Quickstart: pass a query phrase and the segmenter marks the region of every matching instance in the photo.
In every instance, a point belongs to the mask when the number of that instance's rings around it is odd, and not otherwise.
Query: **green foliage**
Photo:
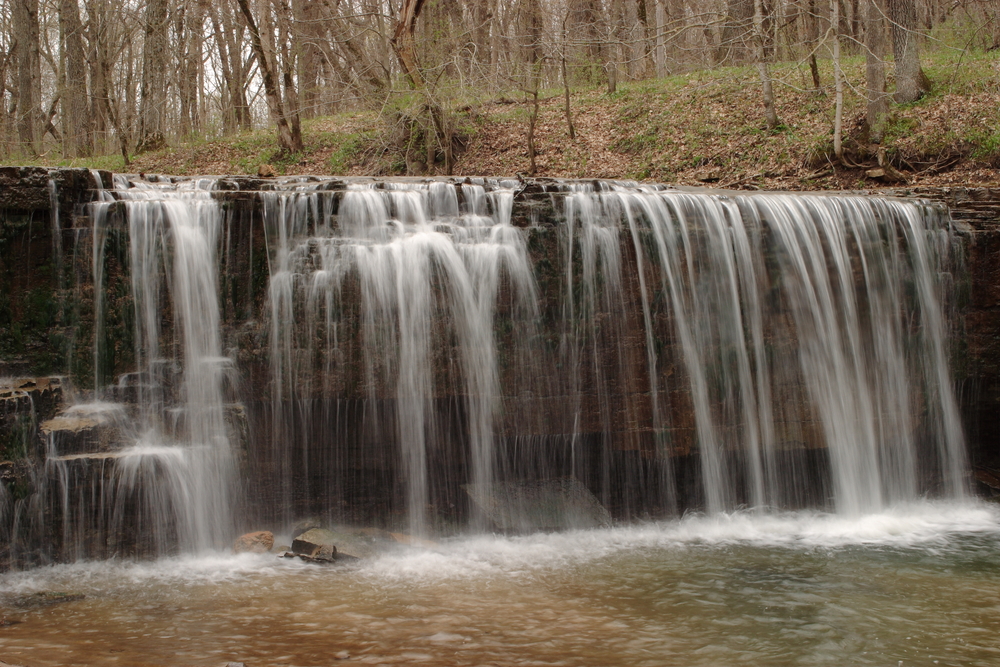
[[[973,146],[972,153],[973,158],[986,162],[995,167],[1000,167],[1000,127],[995,126],[991,129],[979,130],[972,133],[969,137],[969,143]]]
[[[327,160],[332,174],[345,174],[364,152],[372,138],[373,133],[369,132],[341,135],[334,151]]]

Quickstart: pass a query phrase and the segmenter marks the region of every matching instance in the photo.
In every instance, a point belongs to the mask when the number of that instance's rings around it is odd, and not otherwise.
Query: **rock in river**
[[[337,553],[335,542],[336,536],[332,531],[321,528],[313,528],[297,536],[292,543],[291,549],[294,554],[325,560],[335,560]]]
[[[245,534],[241,536],[235,541],[234,548],[234,553],[256,553],[261,554],[269,552],[274,544],[274,537],[272,533],[268,531],[258,531]]]

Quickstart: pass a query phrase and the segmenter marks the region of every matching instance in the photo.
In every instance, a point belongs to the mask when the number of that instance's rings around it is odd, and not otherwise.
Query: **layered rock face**
[[[311,514],[420,532],[484,525],[462,486],[485,497],[526,480],[577,479],[616,517],[670,514],[690,507],[721,511],[744,505],[817,506],[855,512],[919,494],[957,494],[966,484],[961,418],[975,464],[996,465],[994,394],[1000,396],[1000,344],[996,340],[997,193],[985,191],[890,192],[920,205],[854,196],[841,198],[717,195],[613,183],[498,180],[418,181],[225,179],[171,183],[118,178],[115,194],[112,175],[75,170],[4,170],[11,183],[0,217],[0,376],[59,376],[72,393],[57,412],[11,394],[9,414],[30,414],[9,453],[8,516],[34,492],[47,496],[34,539],[13,557],[64,557],[121,550],[164,551],[205,540],[173,501],[144,497],[135,480],[176,476],[171,452],[137,455],[136,445],[151,428],[169,445],[225,442],[225,466],[210,458],[213,477],[198,482],[225,488],[232,514],[207,531],[229,546],[241,526],[276,525]],[[193,348],[192,312],[211,307],[181,297],[182,261],[211,261],[217,354]],[[211,258],[177,255],[180,208],[211,233]],[[96,490],[120,513],[68,507]],[[201,415],[192,393],[206,382],[217,417]],[[122,459],[144,461],[126,489],[120,471]],[[193,212],[214,205],[213,223]]]

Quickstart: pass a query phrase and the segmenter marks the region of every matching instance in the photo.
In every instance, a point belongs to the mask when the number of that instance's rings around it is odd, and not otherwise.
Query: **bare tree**
[[[916,29],[916,12],[913,0],[888,0],[888,9],[892,30],[892,37],[895,62],[896,90],[894,98],[896,102],[902,104],[914,102],[930,90],[931,82],[921,67]]]
[[[43,128],[41,106],[41,75],[40,34],[38,11],[39,7],[37,0],[15,0],[12,10],[13,35],[15,42],[15,54],[17,66],[16,85],[16,95],[13,106],[15,110],[17,131],[21,149],[36,155],[40,152]]]
[[[766,121],[768,130],[773,131],[778,127],[779,123],[777,116],[772,82],[766,59],[766,47],[767,39],[764,28],[764,13],[762,0],[754,0],[754,17],[753,17],[756,65],[762,86]]]
[[[844,78],[841,66],[840,7],[840,0],[830,0],[831,25],[832,39],[833,37],[832,55],[835,83],[835,107],[833,145],[835,157],[842,163],[844,158],[842,141],[843,135]]]
[[[139,139],[136,150],[140,152],[147,150],[156,150],[164,145],[165,141],[167,102],[167,72],[170,60],[168,48],[168,0],[149,0],[147,4],[144,29],[142,81],[139,120]]]
[[[282,150],[288,153],[293,153],[301,151],[303,146],[301,134],[293,132],[286,115],[275,72],[275,67],[270,61],[264,48],[260,32],[249,7],[248,0],[237,0],[241,12],[250,35],[252,47],[257,59],[258,65],[263,81],[267,103],[272,121],[277,125],[279,144]]]
[[[883,137],[888,106],[886,88],[886,77],[884,56],[885,52],[885,22],[883,9],[878,0],[865,0],[864,25],[864,40],[866,60],[867,104],[867,120],[869,140],[873,143],[881,143]]]
[[[417,20],[426,0],[403,0],[391,42],[393,50],[404,72],[414,89],[424,89],[424,78],[421,72],[417,58],[414,33]]]
[[[63,151],[66,156],[75,157],[90,155],[93,149],[87,90],[86,58],[83,40],[83,28],[80,20],[79,7],[76,0],[59,0],[59,21],[62,47],[62,119],[64,143]]]

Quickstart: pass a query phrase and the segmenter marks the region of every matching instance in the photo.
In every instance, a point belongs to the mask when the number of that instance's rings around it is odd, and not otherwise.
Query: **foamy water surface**
[[[0,580],[0,601],[7,624],[0,628],[0,660],[28,665],[222,665],[231,660],[250,665],[404,664],[661,665],[869,665],[1000,665],[1000,510],[981,504],[919,503],[876,515],[849,518],[808,512],[772,514],[749,512],[596,530],[514,537],[482,536],[444,540],[432,549],[396,548],[348,567],[322,567],[272,556],[208,554],[141,562],[84,562],[4,575]],[[83,593],[83,599],[45,606],[32,603],[39,593]]]

